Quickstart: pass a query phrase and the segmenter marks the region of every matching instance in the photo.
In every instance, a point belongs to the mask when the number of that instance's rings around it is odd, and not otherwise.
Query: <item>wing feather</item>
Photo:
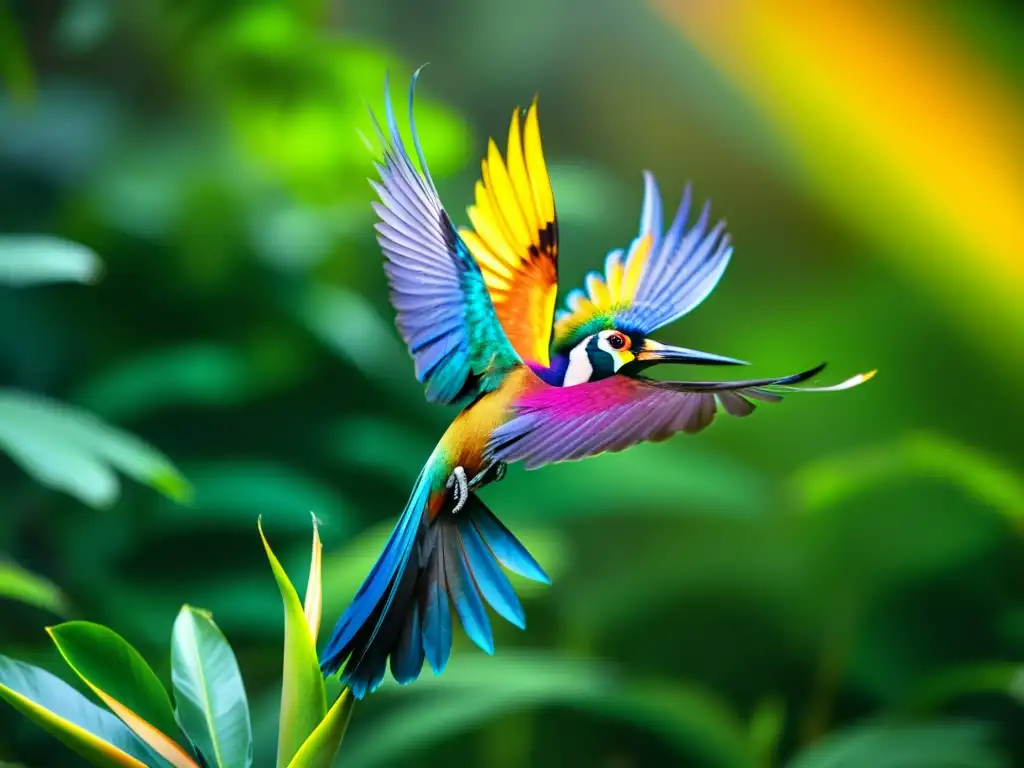
[[[416,169],[400,135],[386,80],[385,99],[386,133],[371,111],[371,116],[383,149],[383,160],[374,164],[380,179],[369,182],[381,200],[372,204],[379,220],[375,225],[379,243],[386,258],[385,270],[391,291],[391,301],[397,311],[396,324],[413,357],[417,378],[425,384],[428,401],[444,404],[497,387],[501,374],[520,362],[501,327],[485,285],[485,277],[442,206],[420,145],[413,117],[413,95],[418,71],[410,86],[409,107],[412,138],[421,171]]]
[[[515,404],[515,416],[493,433],[487,448],[489,459],[500,461],[522,461],[528,470],[552,463],[580,459],[608,451],[619,451],[640,442],[661,440],[679,432],[694,434],[707,428],[715,418],[719,404],[732,416],[748,416],[756,408],[750,399],[781,399],[782,394],[805,391],[833,391],[851,388],[869,379],[874,373],[860,374],[834,386],[822,387],[798,387],[824,369],[823,365],[788,377],[719,382],[667,382],[624,376],[615,376],[566,388],[541,385],[534,387]]]
[[[645,191],[638,234],[631,244],[623,261],[622,250],[614,250],[606,257],[604,273],[591,272],[585,282],[585,302],[570,295],[565,309],[559,313],[554,331],[554,349],[564,353],[585,336],[599,329],[614,327],[628,329],[648,335],[692,310],[714,289],[728,264],[732,250],[724,222],[719,222],[709,229],[710,203],[705,204],[695,224],[687,229],[692,197],[691,187],[687,186],[669,230],[662,232],[662,203],[657,184],[652,174],[644,172]]]
[[[462,229],[460,233],[480,268],[499,319],[511,344],[522,359],[547,366],[557,285],[558,228],[553,196],[542,147],[535,99],[522,124],[518,109],[513,112],[508,135],[506,158],[502,158],[496,142],[491,140],[481,166],[481,177],[475,186],[475,202],[468,210],[472,229]]]

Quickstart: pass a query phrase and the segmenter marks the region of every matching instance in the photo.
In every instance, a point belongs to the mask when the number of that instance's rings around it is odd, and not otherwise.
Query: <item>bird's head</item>
[[[569,386],[602,379],[619,372],[628,375],[637,373],[647,367],[660,363],[715,365],[747,365],[744,361],[690,349],[663,344],[635,331],[613,328],[602,330],[584,337],[573,346],[569,353],[563,386]]]

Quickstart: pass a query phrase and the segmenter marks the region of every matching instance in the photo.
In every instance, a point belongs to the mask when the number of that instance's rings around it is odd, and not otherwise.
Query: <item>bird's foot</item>
[[[479,473],[469,482],[469,487],[471,491],[493,482],[498,482],[502,480],[506,474],[507,466],[505,462],[495,462]]]
[[[451,489],[453,494],[455,505],[452,510],[452,514],[458,514],[468,501],[470,491],[465,470],[462,466],[457,466],[450,475],[446,483],[446,488]]]

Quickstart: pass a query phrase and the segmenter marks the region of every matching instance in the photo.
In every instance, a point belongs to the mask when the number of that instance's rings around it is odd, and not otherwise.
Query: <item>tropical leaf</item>
[[[95,253],[84,246],[57,237],[37,235],[0,236],[0,283],[16,286],[24,286],[44,283],[69,282],[91,283],[97,279],[101,270],[101,264]]]
[[[227,346],[209,343],[197,343],[147,352],[117,365],[90,379],[76,394],[75,401],[107,417],[122,420],[133,419],[163,408],[181,405],[222,406],[244,402],[253,391],[255,378],[249,364],[240,352]]]
[[[85,621],[66,622],[47,630],[67,663],[102,701],[139,737],[176,768],[197,768],[196,763],[175,740],[179,731],[168,694],[152,670],[138,652],[119,635],[106,627]]]
[[[20,712],[92,764],[101,768],[150,768],[166,764],[153,753],[118,719],[89,701],[77,691],[52,674],[34,666],[0,655],[0,696]]]
[[[944,436],[927,433],[918,433],[902,437],[895,441],[842,455],[823,458],[804,467],[793,477],[792,484],[805,509],[815,511],[834,506],[853,496],[906,477],[928,477],[944,481],[961,488],[1008,518],[1015,525],[1024,526],[1024,480],[1014,470],[995,458]]]
[[[46,610],[59,615],[65,613],[67,608],[67,600],[59,588],[49,580],[25,570],[13,562],[0,560],[0,597],[12,599]]]
[[[502,714],[543,706],[569,706],[650,730],[687,754],[699,754],[703,758],[699,765],[750,768],[757,764],[743,725],[725,706],[708,693],[684,685],[659,682],[630,683],[601,664],[572,657],[509,652],[501,656],[482,658],[461,654],[440,677],[424,677],[413,687],[401,688],[389,680],[381,690],[391,692],[399,701],[374,722],[366,723],[345,743],[344,764],[360,768],[401,762],[417,750],[475,728]]]
[[[102,507],[111,505],[120,493],[116,470],[147,484],[177,501],[188,499],[189,484],[165,456],[135,437],[104,423],[90,414],[68,405],[36,395],[12,390],[0,390],[0,447],[29,474],[43,484],[68,493],[93,506]]]
[[[900,709],[903,714],[933,712],[960,698],[982,694],[1000,694],[1009,697],[1024,707],[1024,663],[982,663],[947,669],[927,679],[914,690]]]
[[[178,720],[189,739],[199,751],[210,768],[245,768],[252,764],[252,737],[247,698],[239,669],[232,649],[208,613],[186,605],[180,612],[173,627],[171,666]]]
[[[901,725],[871,724],[849,728],[832,733],[799,754],[788,764],[786,768],[861,768],[866,765],[875,768],[1000,768],[1007,764],[994,744],[987,727],[973,722],[938,721],[926,723]]]
[[[315,645],[303,607],[293,586],[267,542],[260,523],[259,530],[271,568],[279,589],[284,607],[285,623],[284,653],[277,767],[287,766],[299,749],[324,718],[327,710],[324,683],[319,667]]]
[[[346,687],[338,697],[323,720],[306,740],[289,764],[287,768],[329,768],[333,765],[348,726],[354,706],[355,700]]]

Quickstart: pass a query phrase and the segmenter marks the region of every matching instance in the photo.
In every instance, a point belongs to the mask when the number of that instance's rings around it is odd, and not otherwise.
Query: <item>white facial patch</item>
[[[587,337],[575,346],[570,352],[568,365],[562,386],[571,386],[588,382],[593,373],[593,368],[586,348],[592,337]]]

